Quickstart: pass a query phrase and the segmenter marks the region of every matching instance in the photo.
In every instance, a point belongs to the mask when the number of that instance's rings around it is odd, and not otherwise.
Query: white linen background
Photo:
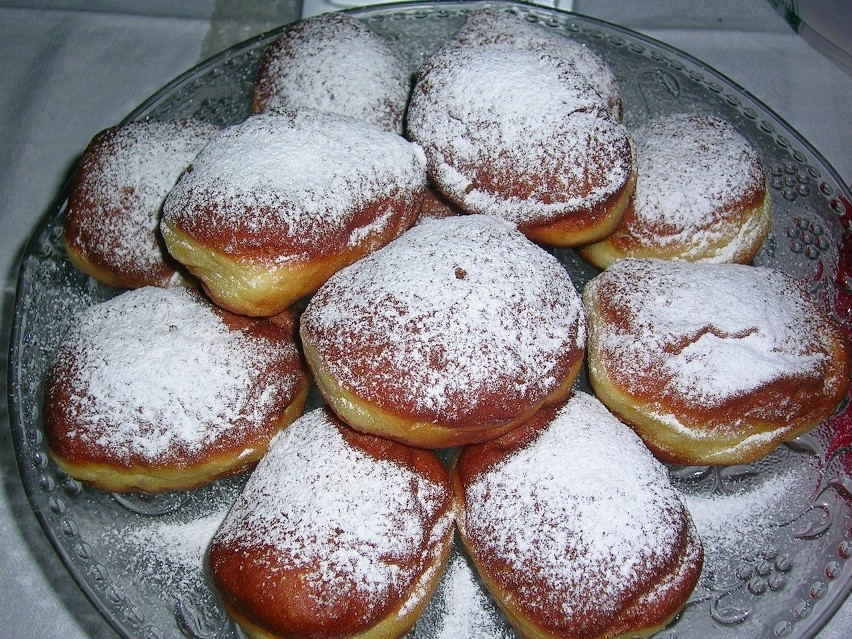
[[[9,325],[18,260],[26,241],[66,179],[80,153],[96,132],[117,122],[161,86],[220,48],[298,16],[299,3],[222,0],[32,0],[0,1],[0,194],[0,271],[5,277],[0,309],[3,318],[0,356],[6,366]],[[681,1],[579,0],[559,5],[631,28],[690,53],[734,80],[780,115],[820,151],[848,185],[852,180],[852,154],[850,150],[852,77],[793,32],[766,0]],[[55,555],[29,507],[20,482],[9,433],[6,400],[0,401],[0,594],[0,636],[19,639],[117,637],[115,633],[89,603]],[[818,639],[846,639],[852,629],[852,602],[834,618]],[[311,13],[326,9],[323,0],[314,0],[305,6]]]

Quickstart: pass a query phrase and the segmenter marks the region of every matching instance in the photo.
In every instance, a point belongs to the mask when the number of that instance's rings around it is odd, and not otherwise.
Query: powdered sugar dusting
[[[198,570],[202,568],[207,547],[224,518],[226,510],[219,510],[186,522],[176,522],[152,518],[147,526],[139,526],[126,532],[125,543],[144,548],[155,553],[166,555],[176,564],[185,568]]]
[[[64,410],[76,428],[68,436],[105,450],[116,460],[168,460],[179,465],[235,429],[256,429],[282,410],[280,395],[291,396],[297,380],[295,376],[270,375],[261,393],[254,387],[275,361],[296,358],[294,343],[276,344],[227,327],[209,305],[186,290],[148,287],[129,292],[85,310],[62,344],[55,365],[62,383],[73,388],[71,402]]]
[[[420,70],[409,107],[408,130],[413,139],[423,145],[429,160],[430,176],[446,195],[470,212],[493,214],[518,224],[550,221],[570,212],[602,202],[624,186],[633,166],[626,128],[613,120],[601,103],[601,99],[572,64],[559,57],[498,46],[462,47],[449,45],[432,56]]]
[[[388,131],[401,133],[403,115],[410,88],[410,81],[404,60],[392,44],[371,30],[363,23],[348,15],[332,12],[303,21],[291,27],[270,46],[257,80],[255,92],[256,110],[276,110],[283,106],[306,107],[343,114],[368,122]]]
[[[441,613],[434,630],[429,636],[435,639],[512,639],[516,635],[508,629],[498,614],[496,607],[490,600],[487,592],[479,582],[473,569],[461,554],[451,558],[436,596],[442,601]]]
[[[103,533],[117,550],[129,554],[144,565],[139,567],[142,578],[155,577],[166,568],[171,571],[181,570],[187,578],[186,582],[181,584],[188,594],[208,587],[203,577],[203,567],[205,554],[209,544],[227,512],[227,508],[222,508],[188,521],[176,521],[171,518],[148,518],[142,524]]]
[[[363,597],[366,610],[380,606],[384,598],[406,590],[427,563],[433,561],[452,524],[451,511],[436,517],[448,505],[448,486],[437,484],[394,461],[374,459],[346,442],[323,408],[306,414],[275,438],[268,454],[260,461],[213,542],[272,548],[276,563],[306,571],[303,578],[319,601],[332,607],[338,596],[350,596],[353,590]],[[432,528],[426,523],[438,519]]]
[[[802,485],[803,478],[801,468],[791,468],[764,479],[755,485],[741,487],[731,492],[715,492],[711,494],[691,493],[685,490],[681,491],[681,496],[691,515],[705,550],[704,574],[716,579],[730,570],[730,564],[753,558],[756,553],[765,549],[772,530],[787,519],[792,513],[784,512],[784,507],[790,508],[790,495],[801,494],[806,495],[808,488]],[[804,475],[805,481],[812,479]]]
[[[663,391],[665,396],[677,396],[692,406],[709,407],[742,395],[776,379],[801,375],[819,375],[827,355],[813,350],[815,307],[808,302],[794,280],[779,271],[734,264],[708,264],[629,259],[618,261],[589,284],[588,294],[590,299],[603,295],[607,305],[624,310],[622,323],[600,327],[600,346],[606,360],[619,363],[619,380],[628,387],[638,389],[651,377],[658,381],[660,372],[668,381]]]
[[[113,521],[94,521],[94,532],[99,549],[103,551],[112,566],[122,566],[128,575],[134,575],[133,583],[122,581],[119,587],[125,587],[166,603],[170,611],[187,604],[189,611],[207,610],[219,605],[206,573],[205,556],[209,545],[236,495],[233,482],[218,482],[191,493],[172,494],[165,499],[180,498],[180,506],[169,512],[152,516],[125,511]],[[158,504],[155,499],[145,504]],[[132,593],[125,591],[129,599]]]
[[[469,12],[464,25],[455,36],[455,40],[462,46],[495,45],[555,55],[571,62],[601,97],[616,120],[620,119],[622,109],[620,91],[614,75],[606,63],[586,46],[538,25],[531,23],[508,11],[495,7],[484,7]]]
[[[565,269],[550,255],[527,240],[509,224],[487,216],[462,216],[424,221],[381,250],[333,276],[312,299],[302,317],[302,334],[317,350],[324,364],[339,382],[369,400],[414,407],[435,419],[456,420],[480,406],[483,391],[490,391],[492,401],[496,388],[531,402],[547,396],[565,379],[565,353],[582,351],[586,337],[585,318],[581,302]]]
[[[741,201],[748,201],[764,188],[765,176],[759,157],[747,140],[728,123],[718,118],[696,114],[671,114],[648,122],[633,133],[638,165],[638,178],[633,204],[633,221],[620,231],[637,242],[653,246],[686,246],[685,258],[697,253],[709,244],[717,244],[730,234],[729,226],[742,218]]]
[[[676,491],[671,487],[664,467],[654,459],[635,434],[613,417],[595,397],[576,392],[535,440],[474,479],[466,489],[463,530],[487,556],[492,554],[507,564],[500,577],[512,583],[518,594],[532,609],[560,611],[562,615],[579,617],[616,612],[650,578],[649,567],[670,561],[673,552],[681,552],[679,539],[688,521]],[[544,586],[536,586],[535,578],[541,579]],[[528,576],[534,565],[535,579]]]
[[[156,234],[163,201],[183,171],[218,129],[211,124],[191,120],[130,122],[107,130],[96,136],[81,160],[76,177],[68,215],[74,219],[76,232],[73,242],[100,262],[123,274],[156,276],[164,267],[164,255]]]
[[[348,117],[307,109],[256,115],[226,130],[203,150],[166,200],[163,217],[192,235],[223,234],[222,249],[229,253],[261,248],[264,255],[281,262],[310,256],[311,252],[332,250],[342,233],[348,242],[348,227],[356,224],[354,219],[369,203],[425,189],[425,158],[421,149],[401,137]],[[286,253],[275,253],[279,245],[288,248]]]

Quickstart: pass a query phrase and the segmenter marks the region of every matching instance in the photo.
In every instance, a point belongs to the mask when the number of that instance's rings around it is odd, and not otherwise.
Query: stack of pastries
[[[848,394],[850,349],[842,331],[796,282],[781,272],[749,266],[770,230],[771,202],[760,157],[730,123],[701,114],[676,114],[629,131],[617,82],[605,61],[588,48],[504,9],[473,9],[461,30],[409,77],[395,46],[348,14],[325,14],[291,26],[269,46],[258,73],[252,116],[220,131],[200,123],[126,123],[96,137],[78,168],[65,224],[71,262],[106,285],[131,289],[83,313],[61,345],[45,389],[45,425],[48,447],[62,469],[102,490],[182,491],[249,468],[253,474],[214,538],[207,554],[211,578],[227,610],[252,638],[399,637],[411,630],[437,586],[449,556],[454,529],[494,600],[521,637],[648,637],[675,618],[699,581],[703,555],[700,539],[662,464],[734,464],[753,459],[821,423]],[[152,280],[118,277],[107,264],[126,264],[133,251],[113,248],[122,260],[101,257],[111,245],[83,228],[91,217],[103,228],[135,225],[139,245],[158,246],[163,267]],[[549,248],[571,247],[602,272],[581,292]],[[326,405],[304,411],[311,379]],[[155,138],[168,163],[151,162],[146,137]],[[130,196],[148,182],[159,186],[142,204]],[[576,389],[584,364],[594,395]],[[665,171],[675,153],[682,171]]]

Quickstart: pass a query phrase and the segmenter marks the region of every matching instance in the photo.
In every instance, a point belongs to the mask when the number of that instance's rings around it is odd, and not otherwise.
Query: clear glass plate
[[[41,417],[43,381],[57,345],[81,309],[117,294],[77,272],[65,258],[61,237],[67,186],[33,234],[21,267],[10,352],[10,409],[14,443],[23,483],[41,525],[78,584],[123,637],[153,639],[169,638],[218,639],[242,637],[241,631],[227,618],[210,586],[203,560],[206,546],[245,478],[237,477],[190,492],[149,497],[143,495],[117,496],[89,488],[61,473],[49,458],[43,439]],[[666,639],[700,637],[813,637],[852,590],[852,412],[844,407],[816,431],[785,446],[756,464],[716,468],[671,468],[672,477],[691,509],[706,543],[707,563],[699,585],[679,619],[657,635]],[[654,115],[682,110],[715,114],[733,123],[755,146],[768,168],[774,209],[774,228],[756,263],[774,266],[801,278],[852,334],[852,243],[843,231],[852,216],[852,197],[840,178],[805,140],[744,90],[699,61],[665,45],[616,26],[564,12],[522,4],[506,4],[527,20],[588,45],[609,63],[620,83],[626,109],[625,123],[632,128]],[[278,33],[272,31],[226,51],[174,80],[132,113],[127,119],[164,119],[192,116],[223,125],[239,122],[249,114],[251,87],[262,50]],[[444,582],[411,637],[514,636],[469,572],[463,556],[457,552],[451,578]],[[413,71],[462,24],[473,3],[439,3],[376,6],[352,12],[399,45]],[[568,250],[555,251],[580,287],[595,273]]]

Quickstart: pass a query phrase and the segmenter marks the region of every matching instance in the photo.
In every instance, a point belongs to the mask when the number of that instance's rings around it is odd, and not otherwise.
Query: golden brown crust
[[[759,157],[746,140],[727,122],[715,117],[696,114],[676,114],[651,120],[632,134],[638,157],[639,175],[634,194],[622,219],[613,232],[600,241],[578,249],[578,254],[594,266],[603,269],[616,260],[626,257],[672,259],[712,262],[749,263],[757,254],[771,230],[771,198],[764,169]]]
[[[75,170],[64,220],[63,239],[69,259],[75,267],[106,285],[118,288],[135,288],[143,286],[166,286],[185,283],[185,273],[167,251],[156,229],[164,199],[184,169],[217,129],[212,125],[191,120],[177,120],[166,122],[149,121],[124,123],[101,131],[90,141]]]
[[[254,467],[266,452],[272,435],[286,427],[302,414],[310,387],[305,385],[277,418],[269,423],[267,431],[259,434],[253,439],[241,441],[239,445],[221,446],[196,462],[179,466],[160,465],[152,468],[149,464],[123,464],[119,469],[113,461],[102,461],[103,456],[94,451],[84,449],[57,433],[67,433],[68,429],[56,423],[55,413],[50,416],[51,426],[46,429],[50,453],[59,468],[69,475],[99,489],[111,492],[136,492],[155,493],[178,490],[188,490],[205,485],[218,478],[239,474]]]
[[[849,347],[841,330],[809,297],[798,283],[779,272],[739,265],[706,265],[631,259],[616,262],[585,289],[584,297],[590,324],[588,357],[590,382],[598,397],[615,413],[632,426],[661,460],[678,464],[735,464],[756,460],[777,447],[779,443],[807,432],[831,415],[848,391],[850,375]],[[638,291],[649,291],[647,304]]]
[[[535,226],[526,226],[521,229],[529,238],[546,246],[561,247],[576,247],[604,238],[611,234],[618,226],[629,207],[630,200],[636,183],[635,169],[621,188],[603,201],[586,210],[578,212],[554,222]]]
[[[205,148],[166,199],[161,230],[169,251],[197,277],[213,300],[236,313],[266,315],[279,312],[300,298],[311,293],[336,270],[355,261],[401,234],[414,223],[422,202],[425,185],[425,161],[419,148],[397,136],[351,118],[307,109],[289,110],[274,114],[256,115],[228,129]]]
[[[46,381],[44,415],[46,443],[57,464],[68,474],[105,490],[157,492],[193,488],[253,466],[265,453],[272,437],[302,414],[309,389],[309,380],[295,345],[294,317],[281,317],[259,320],[234,315],[213,306],[188,290],[137,289],[132,300],[118,299],[91,309],[64,341]],[[228,357],[242,357],[237,349],[259,349],[275,354],[246,355],[256,368],[247,372],[225,362]],[[208,318],[219,317],[223,321],[197,326],[177,314],[197,305]],[[195,331],[222,331],[223,335],[210,349],[222,348],[221,352],[208,352],[204,337]],[[231,387],[227,375],[246,375],[245,381]],[[210,393],[192,391],[192,385],[210,386]],[[214,395],[222,385],[223,393],[239,393],[236,397]],[[164,300],[159,296],[177,296],[176,301]],[[164,316],[168,309],[176,315]]]
[[[451,548],[449,535],[441,551],[400,599],[404,603],[416,598],[417,603],[406,610],[400,602],[385,610],[382,618],[372,620],[374,625],[364,628],[362,612],[358,608],[356,595],[338,607],[331,607],[316,598],[315,594],[299,587],[303,582],[297,573],[275,565],[268,555],[259,553],[255,556],[244,549],[235,550],[223,545],[215,545],[210,548],[209,558],[218,592],[229,615],[253,638],[266,639],[289,639],[318,636],[351,639],[391,639],[405,635],[420,617],[438,585]],[[256,594],[258,583],[257,564],[269,564],[275,572],[275,583],[267,582],[267,589],[276,591]]]
[[[635,160],[628,132],[607,110],[600,98],[573,65],[561,57],[495,45],[469,46],[445,46],[420,68],[408,110],[408,134],[425,149],[429,178],[445,198],[468,213],[488,214],[508,220],[538,242],[570,247],[600,239],[617,224],[634,189]]]
[[[517,414],[499,419],[490,414],[474,414],[462,424],[453,422],[443,423],[410,416],[398,407],[382,405],[365,400],[343,386],[333,378],[311,344],[307,340],[304,344],[304,354],[319,389],[335,412],[347,423],[358,431],[377,435],[414,446],[435,449],[454,447],[487,441],[507,433],[531,418],[543,406],[558,403],[566,399],[583,363],[582,357],[577,357],[561,385],[546,397]],[[492,406],[500,399],[495,397],[493,402],[484,404]]]
[[[339,240],[337,246],[346,246],[334,252],[328,252],[333,242],[318,248],[317,254],[309,258],[290,260],[279,264],[275,259],[264,260],[261,252],[245,255],[228,254],[204,239],[198,239],[184,232],[169,220],[164,220],[160,228],[171,254],[197,278],[206,292],[218,305],[235,313],[258,317],[269,316],[282,312],[304,297],[316,291],[333,273],[355,262],[399,236],[412,225],[416,215],[416,206],[407,200],[383,206],[376,206],[376,210],[396,209],[400,212],[396,223],[365,234],[355,246]],[[216,239],[226,245],[235,236],[223,234]],[[285,253],[295,248],[279,246],[278,251]],[[269,240],[280,242],[281,237],[270,234]],[[418,202],[415,195],[411,200]]]
[[[277,110],[285,106],[314,108],[346,115],[369,122],[387,131],[401,132],[404,112],[410,88],[409,73],[404,59],[391,42],[370,29],[366,24],[347,14],[336,12],[329,12],[299,22],[290,26],[267,47],[262,57],[254,87],[252,108],[254,113]]]
[[[494,437],[529,418],[540,406],[565,398],[584,360],[585,318],[571,279],[558,261],[505,222],[489,216],[465,215],[422,222],[380,251],[334,276],[313,296],[301,318],[301,335],[306,357],[321,390],[338,414],[354,427],[419,446],[446,447]]]
[[[329,410],[321,409],[307,414],[287,430],[288,444],[276,442],[253,476],[210,546],[208,560],[213,581],[228,610],[252,636],[267,638],[326,637],[392,638],[402,636],[413,626],[437,585],[449,555],[453,531],[451,490],[445,468],[433,453],[353,431],[338,421]],[[340,512],[343,507],[363,509],[362,513]],[[372,559],[380,565],[367,565]]]
[[[604,269],[615,261],[627,257],[639,258],[686,259],[693,261],[725,262],[743,264],[749,264],[759,252],[771,230],[771,194],[766,190],[762,190],[763,196],[754,204],[744,205],[738,209],[742,216],[739,220],[731,221],[727,232],[711,241],[705,242],[700,251],[688,250],[688,258],[683,246],[667,247],[632,241],[629,235],[622,230],[634,224],[634,215],[632,206],[628,206],[623,219],[610,235],[598,242],[577,248],[577,253],[586,261],[597,268]]]
[[[165,250],[163,265],[143,276],[130,276],[123,274],[117,274],[109,265],[103,265],[98,258],[85,250],[73,237],[75,233],[74,223],[66,225],[66,230],[63,240],[67,256],[74,267],[105,285],[114,288],[135,288],[146,285],[167,286],[185,282],[191,279],[187,273],[185,277],[179,273],[181,267],[178,261],[171,258]]]
[[[527,639],[582,639],[649,636],[666,625],[680,611],[696,585],[701,572],[703,552],[691,520],[670,485],[661,466],[649,471],[648,465],[655,463],[637,439],[623,439],[619,423],[589,396],[579,394],[562,406],[544,408],[530,421],[497,440],[464,448],[453,461],[450,473],[455,496],[459,532],[477,570],[514,627]],[[570,445],[563,450],[558,437],[540,445],[548,429],[592,429],[600,440],[597,455],[609,456],[636,471],[635,483],[628,487],[609,475],[611,461],[599,461],[587,476],[571,466],[583,467]],[[596,545],[600,526],[606,528],[608,551],[602,553]],[[648,538],[645,507],[658,513]],[[562,482],[558,491],[537,488],[548,477],[547,482]],[[628,570],[616,562],[633,560],[639,554],[647,555]],[[575,405],[597,404],[586,416]],[[622,525],[607,526],[606,518],[622,521]],[[617,516],[608,515],[610,506],[621,510]],[[555,565],[548,561],[550,555],[560,557]],[[565,500],[557,505],[547,499]],[[574,478],[562,481],[562,473]]]

